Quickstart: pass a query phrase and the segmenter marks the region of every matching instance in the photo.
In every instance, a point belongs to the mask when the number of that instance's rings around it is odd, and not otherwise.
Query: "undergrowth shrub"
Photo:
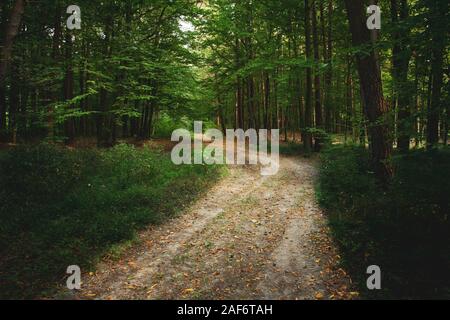
[[[342,251],[343,263],[351,273],[366,298],[450,298],[450,224],[449,220],[450,154],[448,150],[422,151],[412,151],[405,155],[396,155],[393,159],[395,174],[393,181],[387,189],[379,186],[369,166],[368,152],[364,148],[355,146],[334,146],[327,149],[323,154],[317,193],[320,204],[326,209],[333,234]],[[366,268],[371,265],[379,265],[383,273],[383,289],[378,292],[368,291],[366,287]]]
[[[71,150],[47,144],[35,146],[24,146],[0,153],[0,180],[2,184],[0,191],[0,298],[33,298],[54,287],[55,283],[62,284],[67,266],[76,264],[86,271],[109,250],[135,238],[136,232],[149,224],[159,223],[181,212],[183,207],[187,205],[208,188],[221,175],[220,166],[177,166],[172,163],[169,154],[147,148],[140,149],[127,145],[119,145],[113,148],[100,151],[95,149],[83,150]]]

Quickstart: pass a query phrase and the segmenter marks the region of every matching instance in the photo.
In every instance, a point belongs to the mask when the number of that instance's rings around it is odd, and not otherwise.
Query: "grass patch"
[[[65,272],[68,265],[79,265],[83,271],[90,270],[101,257],[108,253],[115,256],[136,237],[136,232],[148,225],[160,223],[177,214],[221,176],[221,168],[217,166],[176,166],[171,163],[170,154],[146,148],[138,149],[128,145],[120,145],[108,150],[69,150],[45,144],[37,146],[24,146],[0,153],[0,180],[2,184],[0,191],[0,298],[36,298],[58,285],[65,283]]]
[[[332,232],[340,247],[344,265],[357,283],[364,298],[409,299],[450,299],[450,231],[449,208],[450,172],[450,154],[449,150],[421,151],[413,151],[403,156],[395,156],[393,160],[396,172],[394,180],[387,190],[381,189],[377,184],[373,174],[369,169],[369,159],[367,151],[363,148],[354,146],[335,146],[327,149],[323,154],[317,195],[322,206],[327,209]],[[366,287],[366,268],[371,265],[379,265],[382,270],[382,291],[369,291]]]

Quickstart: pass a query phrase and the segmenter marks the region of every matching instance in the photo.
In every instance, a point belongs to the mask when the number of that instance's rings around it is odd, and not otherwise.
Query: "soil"
[[[80,299],[255,299],[293,300],[316,299],[357,299],[359,293],[352,291],[351,279],[339,265],[340,259],[326,223],[326,218],[315,200],[314,185],[317,173],[317,161],[312,158],[281,156],[279,173],[273,176],[261,176],[258,166],[231,166],[229,174],[178,217],[162,225],[150,227],[139,235],[138,243],[125,251],[119,259],[106,259],[97,266],[95,272],[86,273],[83,278],[82,290],[71,298]]]

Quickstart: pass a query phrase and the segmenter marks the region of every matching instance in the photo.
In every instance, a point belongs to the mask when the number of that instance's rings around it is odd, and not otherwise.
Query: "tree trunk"
[[[235,125],[236,129],[238,128],[243,129],[244,127],[243,103],[243,97],[242,78],[238,75],[236,78],[236,100],[235,121]],[[237,69],[241,67],[241,51],[240,40],[236,37],[235,44],[235,66]]]
[[[3,138],[3,135],[6,128],[6,102],[5,87],[2,85],[0,85],[0,142]]]
[[[67,31],[66,35],[65,46],[65,65],[64,92],[64,98],[66,102],[74,98],[74,75],[72,63],[73,48],[72,37],[71,33]],[[67,138],[66,144],[70,144],[73,143],[75,138],[75,118],[68,118],[65,123],[65,134]],[[73,108],[73,104],[67,107],[69,109]]]
[[[24,14],[25,0],[16,0],[11,11],[8,23],[6,23],[3,40],[3,43],[1,44],[0,59],[0,131],[6,128],[6,94],[5,83],[7,72],[11,58],[12,58],[13,43],[16,36],[18,35],[21,23],[23,12]]]
[[[383,182],[387,182],[392,177],[392,168],[390,162],[392,147],[389,138],[389,131],[386,123],[387,107],[383,96],[381,72],[375,49],[371,48],[369,53],[357,53],[356,56],[357,67],[364,98],[365,112],[369,120],[368,128],[370,139],[371,158],[373,167],[378,178]],[[372,46],[371,34],[366,25],[366,20],[365,7],[363,1],[345,0],[345,3],[350,24],[350,29],[352,36],[352,41],[354,46]]]
[[[270,77],[268,72],[264,72],[264,128],[268,130],[270,126],[269,122],[270,106],[270,92],[271,88],[270,83]]]
[[[408,18],[409,12],[407,0],[401,0],[400,6],[399,8],[398,0],[391,0],[391,9],[392,21],[396,29],[393,33],[393,37],[394,45],[392,53],[393,64],[392,75],[394,81],[395,95],[397,99],[396,103],[398,111],[398,132],[397,147],[402,152],[406,152],[409,150],[411,137],[410,133],[412,128],[410,121],[411,114],[410,107],[410,94],[408,84],[408,77],[409,63],[412,55],[407,42],[409,38],[409,29],[402,25],[397,25],[404,22]]]
[[[6,98],[5,86],[4,85],[0,85],[0,141],[1,141],[5,138],[6,134]],[[6,29],[7,21],[8,17],[7,16],[7,5],[6,1],[4,2],[3,2],[1,10],[2,14],[0,18],[1,25],[0,26],[0,43],[3,44],[3,41],[5,36],[2,31]]]
[[[314,59],[316,65],[314,77],[315,106],[315,124],[317,129],[322,129],[323,122],[322,111],[322,104],[321,81],[319,71],[317,66],[319,65],[320,61],[319,40],[317,18],[316,2],[317,1],[313,0],[312,7],[312,25],[313,37]],[[315,151],[319,151],[320,149],[321,140],[316,137],[315,142]]]
[[[10,15],[9,22],[6,27],[4,39],[1,50],[0,63],[0,85],[3,85],[6,75],[8,66],[12,56],[13,42],[16,36],[18,35],[21,22],[22,16],[24,12],[25,0],[16,0],[13,7]]]
[[[255,108],[254,99],[254,84],[253,77],[254,76],[250,75],[247,80],[247,100],[248,114],[249,128],[253,129],[257,129],[256,120]]]
[[[349,129],[349,127],[351,131],[353,127],[351,119],[353,107],[353,101],[352,92],[353,88],[352,69],[352,62],[350,57],[349,55],[347,64],[346,87],[346,105],[344,132],[345,142],[347,142]]]
[[[19,109],[20,97],[20,82],[18,76],[18,68],[17,63],[13,63],[12,66],[11,79],[9,95],[9,122],[8,126],[9,130],[9,135],[10,135],[9,139],[14,145],[17,141],[17,114]]]
[[[102,147],[109,146],[112,144],[111,135],[110,118],[108,111],[108,92],[103,87],[100,91],[99,108],[100,113],[97,116],[96,122],[97,130],[97,139],[98,145]],[[105,27],[105,32],[104,47],[103,52],[105,60],[109,58],[112,53],[111,42],[113,34],[114,25],[114,21],[112,16],[108,16],[106,20]]]
[[[327,38],[326,63],[328,64],[327,69],[325,76],[325,91],[324,100],[325,106],[324,104],[325,110],[325,124],[326,128],[329,132],[332,131],[332,109],[333,107],[331,99],[332,95],[331,96],[332,84],[332,74],[333,70],[332,65],[332,52],[333,48],[332,35],[332,23],[333,5],[332,0],[328,0],[328,27]]]
[[[427,146],[430,148],[436,145],[439,141],[439,119],[441,104],[443,81],[443,66],[445,46],[445,17],[447,4],[443,1],[430,1],[430,12],[431,16],[430,23],[430,27],[432,38],[432,61],[431,65],[432,69],[432,82],[431,103],[428,111],[427,124]]]
[[[46,117],[47,123],[47,135],[50,140],[53,140],[55,132],[54,127],[54,112],[52,102],[55,101],[59,101],[61,97],[65,97],[65,80],[64,78],[63,87],[63,92],[55,92],[50,88],[44,90],[44,96],[46,100],[47,106],[46,105],[47,113]],[[59,63],[61,59],[61,52],[60,47],[63,47],[62,42],[61,10],[61,9],[58,5],[55,9],[55,12],[53,24],[54,29],[52,41],[52,51],[51,56],[55,65]]]
[[[312,127],[313,123],[312,112],[312,71],[310,67],[307,67],[306,72],[306,83],[305,106],[305,128],[303,128],[303,136],[304,148],[306,152],[310,152],[312,148],[312,136],[310,131]],[[310,33],[311,13],[310,0],[305,0],[305,43],[306,57],[309,63],[311,60],[311,38]]]

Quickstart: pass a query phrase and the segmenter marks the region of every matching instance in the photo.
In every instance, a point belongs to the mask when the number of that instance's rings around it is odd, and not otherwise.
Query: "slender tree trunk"
[[[61,97],[65,97],[65,90],[64,88],[61,96],[61,92],[55,92],[49,88],[44,90],[44,94],[47,104],[46,108],[47,112],[46,118],[47,124],[47,135],[50,140],[53,140],[55,132],[54,117],[54,112],[52,102],[56,100],[56,101],[60,101]],[[53,22],[54,31],[52,41],[52,52],[51,56],[55,65],[59,63],[61,59],[61,51],[60,47],[62,47],[62,37],[61,14],[61,10],[58,5],[55,9],[54,21]],[[62,86],[65,87],[65,79]]]
[[[415,53],[414,58],[414,93],[415,91],[414,97],[413,112],[418,115],[419,113],[419,103],[420,99],[419,88],[419,75],[418,64],[419,64],[417,55]],[[415,139],[415,147],[416,149],[419,145],[420,141],[419,137],[420,127],[420,117],[418,116],[414,118],[414,124],[413,124],[415,136],[414,141]]]
[[[254,76],[250,75],[247,80],[247,102],[248,112],[249,128],[256,129],[257,129],[256,119],[254,97],[255,99],[254,90],[254,82],[253,77]]]
[[[88,81],[87,66],[87,61],[85,57],[87,57],[88,56],[86,52],[87,51],[86,44],[83,44],[83,54],[84,56],[81,61],[79,67],[79,86],[80,92],[79,90],[80,95],[85,95],[88,91],[87,85]],[[88,121],[87,117],[83,117],[80,121],[80,132],[83,136],[87,136]],[[83,99],[80,103],[80,109],[85,112],[88,111],[87,108],[88,104],[86,103],[86,99]]]
[[[72,63],[73,48],[72,37],[71,33],[67,31],[65,39],[65,65],[64,92],[64,97],[65,101],[73,99],[74,95],[74,75]],[[66,120],[65,127],[65,134],[67,138],[66,144],[70,144],[73,143],[75,138],[75,119],[70,118]],[[68,106],[69,109],[73,108],[73,105]]]
[[[20,97],[19,99],[20,93],[20,86],[18,76],[18,67],[16,63],[13,63],[11,69],[12,69],[9,96],[9,118],[8,116],[9,123],[8,125],[10,137],[9,141],[10,140],[14,145],[17,141],[17,114],[19,109]]]
[[[273,103],[275,108],[274,115],[274,122],[272,126],[272,129],[280,129],[279,122],[279,108],[278,89],[278,81],[276,80],[278,75],[278,69],[277,67],[273,86],[274,88],[274,99],[273,97],[274,102]]]
[[[432,98],[433,78],[432,68],[429,67],[427,71],[428,73],[428,81],[426,84],[427,87],[426,92],[426,102],[427,102],[426,106],[427,114],[426,119],[423,119],[422,124],[423,124],[422,128],[423,132],[422,132],[424,137],[427,143],[428,139],[428,125],[429,113],[431,109]]]
[[[145,104],[145,107],[143,123],[142,127],[141,138],[145,140],[150,138],[152,133],[152,125],[154,117],[156,101],[153,98]],[[158,89],[156,81],[152,81],[151,83],[152,89],[152,95],[154,98],[157,94]]]
[[[390,162],[392,145],[389,140],[389,134],[388,127],[386,123],[387,107],[383,96],[381,72],[375,49],[371,48],[369,53],[360,53],[356,54],[356,62],[364,97],[364,102],[369,123],[368,127],[370,139],[371,158],[374,169],[377,176],[382,182],[387,182],[392,175],[392,168]],[[346,7],[350,24],[350,29],[354,46],[372,46],[371,34],[366,25],[366,20],[365,7],[363,1],[345,0]]]
[[[5,88],[2,84],[0,87],[0,142],[3,138],[3,134],[5,133],[6,125],[6,99]]]
[[[324,100],[325,106],[324,104],[325,110],[325,124],[326,130],[330,132],[333,130],[332,125],[332,108],[333,108],[331,99],[332,95],[331,91],[332,89],[332,75],[333,71],[332,64],[332,52],[333,48],[332,33],[332,24],[333,4],[332,0],[328,0],[328,20],[327,43],[327,47],[325,60],[328,65],[327,70],[325,74],[325,91]]]
[[[150,102],[146,101],[144,105],[143,116],[141,128],[141,132],[140,137],[142,140],[145,140],[149,138],[150,126],[149,128],[150,109]]]
[[[6,95],[5,88],[6,88],[4,84],[0,85],[0,141],[2,141],[6,136],[6,100]],[[2,14],[0,18],[1,23],[0,28],[0,43],[3,45],[5,34],[3,34],[3,30],[6,30],[7,21],[8,17],[7,6],[6,0],[2,5]]]
[[[431,103],[428,111],[427,124],[427,147],[434,147],[439,141],[439,117],[441,109],[441,105],[443,81],[443,66],[445,46],[445,16],[448,6],[448,4],[443,1],[430,1],[430,12],[431,16],[430,23],[430,28],[432,36],[432,61],[431,65],[432,71],[432,82]]]
[[[0,53],[0,85],[3,85],[6,75],[8,66],[12,56],[13,43],[16,36],[18,35],[21,23],[23,12],[24,14],[25,0],[15,0],[10,16],[9,21],[6,27],[4,39]]]
[[[270,105],[270,92],[271,88],[270,83],[270,79],[269,72],[265,72],[264,75],[264,129],[268,129],[270,125],[269,123]]]
[[[14,4],[10,13],[9,19],[4,31],[3,42],[1,45],[0,58],[0,131],[6,128],[6,93],[5,84],[8,68],[12,57],[13,45],[15,37],[18,35],[25,6],[25,0],[15,0]]]
[[[295,128],[296,130],[300,129],[300,140],[302,140],[301,134],[301,130],[305,127],[304,118],[304,107],[302,101],[302,88],[300,75],[302,70],[299,68],[294,68],[295,71],[293,83],[294,99],[295,99],[294,106],[297,112],[296,121],[299,125]],[[294,31],[293,40],[293,49],[294,57],[296,60],[299,56],[298,47],[298,42],[296,37],[296,33]],[[297,19],[298,17],[296,14],[295,18]]]
[[[103,87],[100,91],[99,108],[100,113],[97,116],[96,122],[97,130],[97,139],[98,145],[102,147],[111,145],[111,136],[110,117],[108,113],[108,93]],[[108,16],[106,20],[105,27],[105,34],[103,54],[105,59],[109,58],[112,53],[111,45],[112,35],[113,37],[114,21],[112,16]]]
[[[224,107],[220,92],[217,95],[217,100],[218,108],[217,113],[219,125],[224,135],[226,134],[226,127],[227,129],[226,123],[226,119],[224,113]]]
[[[235,112],[235,127],[238,128],[243,129],[244,127],[243,100],[243,95],[242,80],[239,74],[236,78],[236,102],[235,107],[236,105]],[[241,46],[240,41],[237,37],[235,40],[235,64],[236,68],[241,68]]]
[[[136,117],[132,117],[130,121],[130,133],[131,137],[137,137],[138,135],[139,129],[138,120]],[[139,100],[136,100],[134,103],[134,108],[137,112],[138,111],[140,107],[139,104]]]
[[[27,119],[28,117],[27,109],[30,96],[30,89],[29,85],[26,81],[25,79],[21,78],[20,102],[20,114],[18,130],[19,136],[24,137],[22,138],[27,139],[29,134],[27,125],[28,123]]]
[[[400,8],[399,5],[398,0],[391,0],[391,10],[392,20],[395,30],[393,34],[394,47],[392,52],[393,64],[392,72],[397,100],[396,103],[398,111],[398,126],[397,128],[398,132],[397,147],[402,152],[406,152],[409,150],[411,137],[410,133],[411,129],[410,119],[411,115],[410,106],[410,95],[408,83],[408,76],[409,64],[411,57],[411,52],[407,42],[409,38],[409,29],[404,25],[397,25],[404,22],[408,18],[409,12],[407,0],[400,0]]]
[[[323,124],[322,107],[322,103],[321,82],[320,75],[318,71],[318,67],[315,68],[314,81],[315,103],[315,124],[317,129],[322,129]],[[320,62],[319,39],[317,18],[316,0],[313,0],[312,7],[312,25],[313,37],[314,59],[317,66]],[[315,151],[319,151],[320,149],[321,140],[317,137],[315,140]]]
[[[236,128],[244,129],[243,108],[243,96],[242,81],[239,76],[237,79],[236,90]]]
[[[442,136],[444,146],[448,146],[449,125],[450,121],[450,110],[449,106],[450,102],[450,96],[448,95],[447,94],[447,99],[445,103],[444,102],[443,119],[442,118],[443,126],[443,134],[442,132],[443,138]],[[450,94],[450,82],[447,82],[447,86],[446,89]],[[447,78],[450,78],[450,71],[448,68],[447,71]]]
[[[312,106],[312,71],[309,66],[306,70],[306,83],[305,106],[305,128],[303,128],[303,137],[304,147],[306,152],[310,152],[312,148],[312,136],[309,131],[313,127]],[[311,37],[310,33],[311,17],[311,11],[310,0],[305,0],[305,43],[306,57],[309,62],[311,61]]]
[[[346,86],[346,103],[345,122],[344,120],[345,125],[344,128],[345,142],[347,142],[349,128],[352,129],[352,121],[350,120],[352,115],[353,105],[352,92],[353,88],[352,70],[352,66],[350,57],[349,55],[347,65]]]

